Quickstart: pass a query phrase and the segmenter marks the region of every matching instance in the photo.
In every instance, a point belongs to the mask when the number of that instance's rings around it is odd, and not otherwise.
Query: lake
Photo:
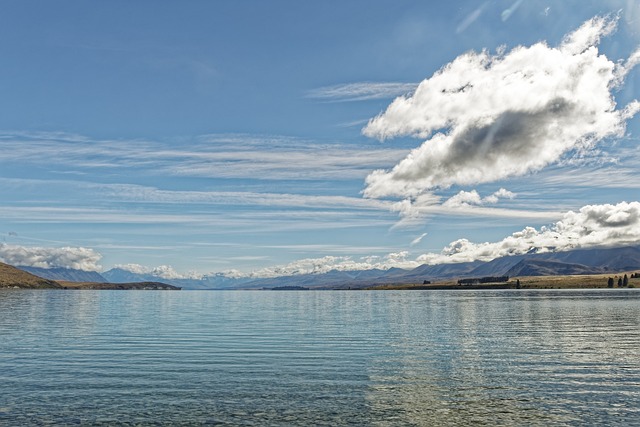
[[[343,425],[370,426],[523,425],[640,425],[640,290],[599,289],[595,290],[409,291],[41,291],[17,290],[0,291],[0,425]]]

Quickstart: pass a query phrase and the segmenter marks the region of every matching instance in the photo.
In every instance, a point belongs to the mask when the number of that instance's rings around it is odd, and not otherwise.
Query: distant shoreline
[[[179,287],[159,282],[144,282],[122,283],[103,283],[56,281],[65,289],[72,290],[181,290],[181,288]]]

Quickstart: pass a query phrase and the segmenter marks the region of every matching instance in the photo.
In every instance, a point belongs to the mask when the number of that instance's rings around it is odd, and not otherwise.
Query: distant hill
[[[574,264],[543,260],[539,259],[523,259],[507,271],[505,275],[512,277],[521,276],[544,276],[567,275],[582,275],[603,273],[602,269],[595,267],[590,267],[579,264]]]
[[[451,264],[423,265],[409,271],[405,271],[403,274],[385,275],[377,279],[383,283],[400,282],[411,282],[418,283],[427,280],[438,280],[447,278],[458,277],[473,275],[473,271],[485,263],[481,261],[475,261],[471,262],[459,263]],[[485,274],[484,276],[495,275],[493,274]]]
[[[19,269],[46,279],[60,281],[83,282],[108,282],[105,278],[98,273],[93,271],[87,271],[65,268],[51,268],[51,269],[23,266],[17,266]]]
[[[26,272],[15,267],[0,262],[0,288],[22,288],[45,289],[49,288],[54,289],[58,289],[62,287],[61,285],[54,281],[42,278]]]
[[[222,275],[216,275],[206,276],[201,279],[169,279],[149,274],[141,274],[135,273],[119,268],[113,268],[101,274],[108,282],[113,283],[152,282],[162,282],[186,289],[232,289],[237,287],[241,284],[249,281],[249,279],[239,279],[229,278]]]
[[[531,254],[497,258],[480,266],[471,272],[471,276],[504,275],[515,276],[554,275],[595,274],[599,273],[628,271],[640,269],[640,247],[624,247],[620,248],[589,249],[539,254]],[[523,274],[525,271],[533,274]]]
[[[566,252],[560,252],[549,254],[542,254],[536,257],[536,258],[560,262],[581,264],[587,266],[600,268],[606,271],[611,271],[615,272],[632,270],[640,268],[640,247],[634,246],[629,247],[602,249],[577,250]]]
[[[149,279],[153,278],[157,278],[156,276],[139,274],[131,272],[130,271],[118,268],[114,268],[109,270],[102,273],[101,276],[105,278],[107,282],[116,283],[120,283],[140,281]]]

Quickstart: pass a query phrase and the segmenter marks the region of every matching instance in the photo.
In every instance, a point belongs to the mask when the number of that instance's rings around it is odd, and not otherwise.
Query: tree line
[[[629,285],[629,278],[626,273],[624,276],[622,277],[615,276],[617,277],[617,286],[620,287],[628,287]],[[609,277],[607,282],[607,286],[610,288],[614,288],[615,281],[613,277]],[[640,273],[633,273],[632,275],[631,273],[631,278],[640,278]]]

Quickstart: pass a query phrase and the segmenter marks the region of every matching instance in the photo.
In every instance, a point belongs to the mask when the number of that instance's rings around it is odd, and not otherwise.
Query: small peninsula
[[[159,282],[108,283],[84,282],[56,281],[42,278],[33,274],[29,273],[7,264],[0,262],[0,289],[39,289],[82,290],[180,290],[180,287],[175,286]]]
[[[63,289],[63,286],[56,282],[56,281],[45,279],[23,271],[10,265],[0,262],[0,288],[13,288],[36,289]]]

